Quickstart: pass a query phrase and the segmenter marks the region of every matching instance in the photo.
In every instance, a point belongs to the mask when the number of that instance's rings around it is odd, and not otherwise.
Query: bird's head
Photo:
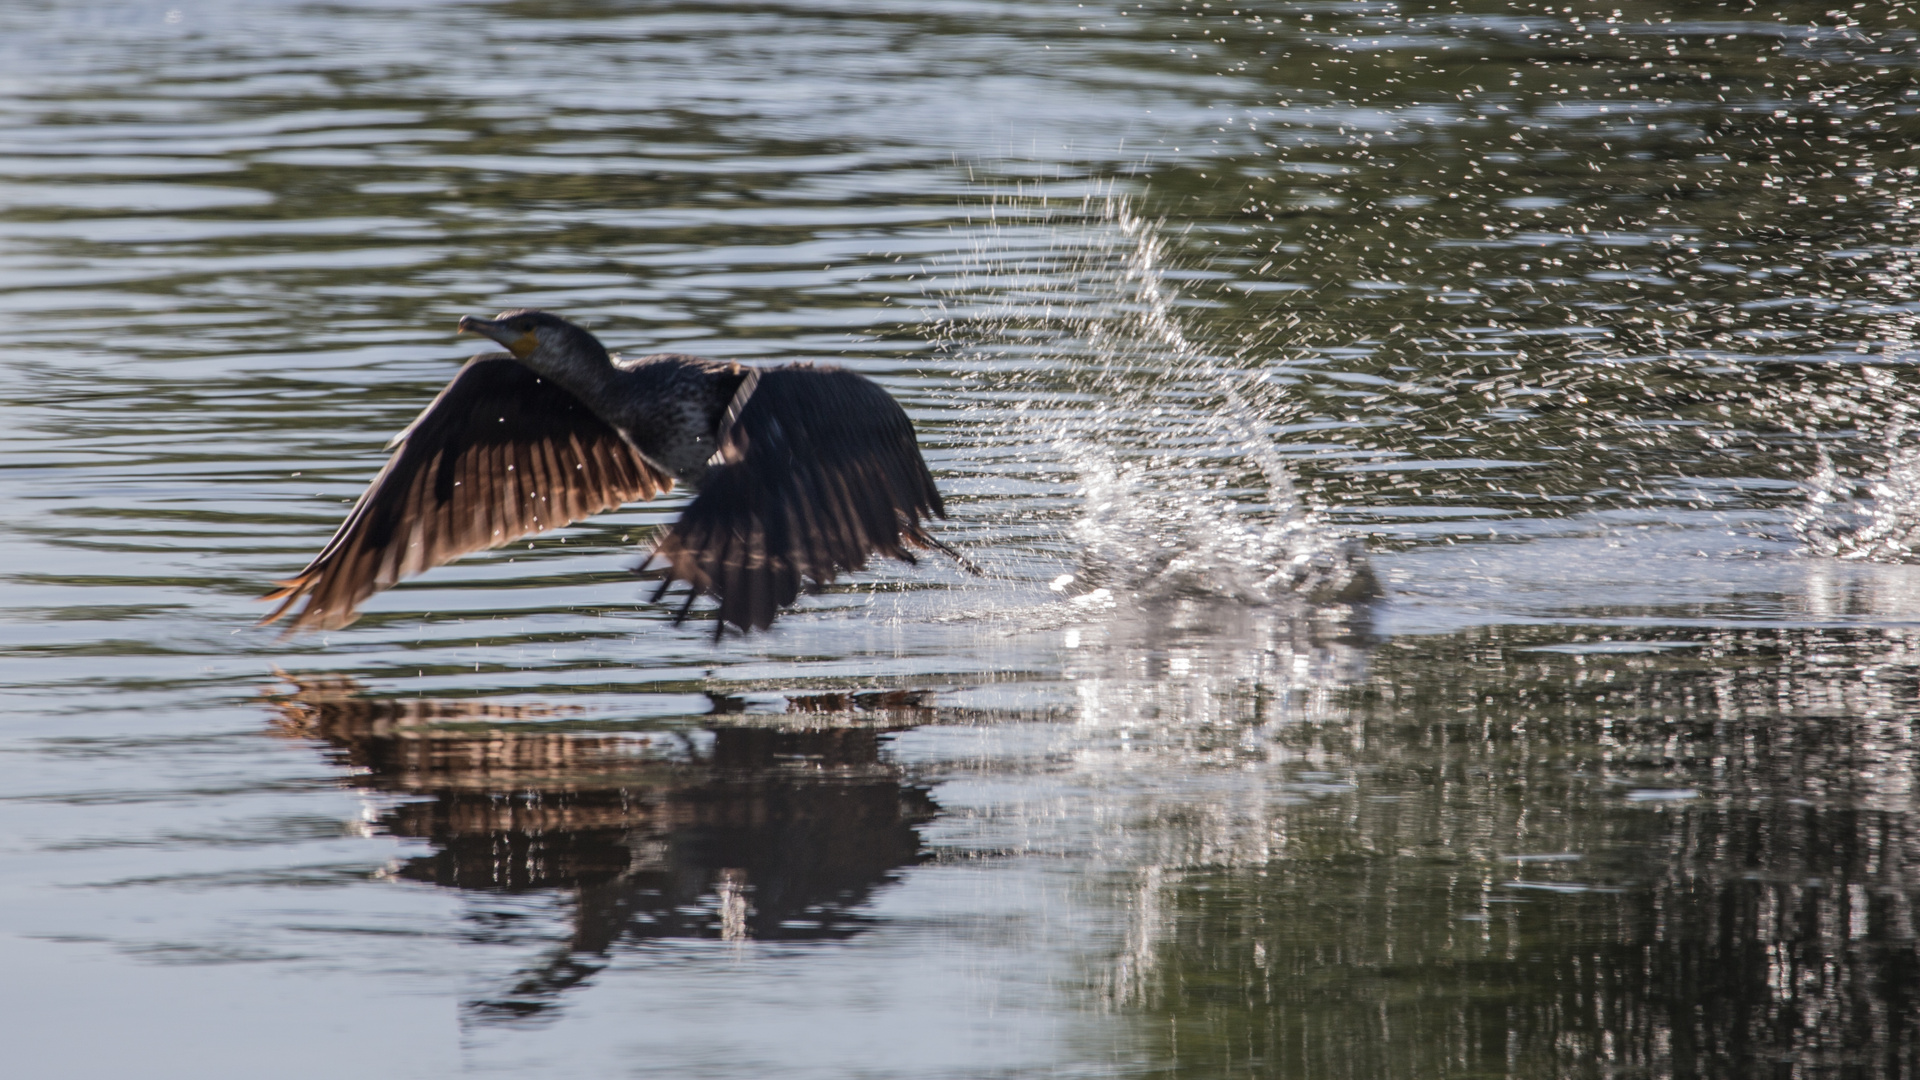
[[[605,347],[588,331],[558,316],[540,310],[522,309],[504,312],[492,320],[464,315],[459,321],[458,332],[480,334],[498,342],[518,360],[538,373],[557,379],[584,368],[607,365],[609,357]]]

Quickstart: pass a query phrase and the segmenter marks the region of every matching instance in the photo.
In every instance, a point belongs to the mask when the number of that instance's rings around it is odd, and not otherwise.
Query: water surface
[[[12,1057],[47,1075],[1195,1076],[1906,1076],[1920,1070],[1916,658],[1920,462],[1912,445],[1920,15],[1905,5],[1087,4],[231,4],[39,4],[0,12],[0,307],[9,319],[0,626],[0,960]],[[578,317],[620,350],[836,360],[876,378],[907,406],[954,514],[942,531],[988,569],[882,566],[804,602],[767,634],[713,643],[702,613],[679,627],[628,572],[682,494],[459,562],[378,597],[352,629],[285,641],[255,626],[256,596],[320,546],[400,430],[465,357],[455,319],[527,304]]]

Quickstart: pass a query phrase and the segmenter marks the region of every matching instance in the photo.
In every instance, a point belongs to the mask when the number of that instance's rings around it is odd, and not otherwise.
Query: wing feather
[[[946,514],[905,412],[881,387],[855,373],[835,368],[794,365],[760,372],[756,383],[743,384],[749,396],[733,405],[717,458],[697,498],[655,550],[668,582],[678,580],[719,600],[719,628],[764,629],[803,588],[816,591],[846,572],[861,570],[875,553],[914,562],[912,548],[943,548],[923,527],[921,521]]]
[[[279,602],[263,624],[278,620],[305,598],[288,631],[348,626],[365,600],[403,579],[474,551],[490,548],[671,489],[671,479],[648,464],[626,440],[569,393],[506,356],[482,356],[471,361],[395,441],[393,454],[318,556],[299,573],[262,599]]]

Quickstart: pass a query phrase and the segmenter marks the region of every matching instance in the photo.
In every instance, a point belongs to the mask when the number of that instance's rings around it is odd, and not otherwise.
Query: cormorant
[[[942,550],[976,574],[972,563],[924,530],[921,519],[946,513],[905,412],[883,388],[851,370],[800,363],[763,369],[675,354],[618,359],[586,330],[546,311],[514,309],[492,320],[463,316],[458,330],[488,336],[510,352],[476,355],[390,445],[395,451],[322,551],[297,575],[263,598],[280,604],[262,623],[277,621],[304,597],[288,631],[340,628],[356,620],[360,603],[402,579],[455,559],[664,492],[677,481],[698,486],[699,494],[652,551],[663,579],[656,602],[676,580],[690,585],[676,623],[703,592],[718,599],[716,639],[729,623],[743,630],[768,628],[780,607],[865,564],[873,552],[914,563],[909,546]]]

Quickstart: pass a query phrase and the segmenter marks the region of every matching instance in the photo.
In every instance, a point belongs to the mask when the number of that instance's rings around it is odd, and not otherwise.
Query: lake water
[[[8,322],[0,548],[0,1027],[19,1075],[75,1077],[1903,1077],[1920,1073],[1920,420],[1919,12],[1903,4],[1090,3],[76,2],[0,6],[0,308]],[[629,572],[681,493],[447,566],[376,599],[351,629],[280,640],[253,599],[317,551],[403,427],[471,351],[455,319],[530,304],[579,318],[617,348],[761,361],[832,358],[880,380],[908,409],[954,515],[940,530],[988,570],[886,564],[805,601],[767,633],[714,643],[702,612],[680,627]]]

